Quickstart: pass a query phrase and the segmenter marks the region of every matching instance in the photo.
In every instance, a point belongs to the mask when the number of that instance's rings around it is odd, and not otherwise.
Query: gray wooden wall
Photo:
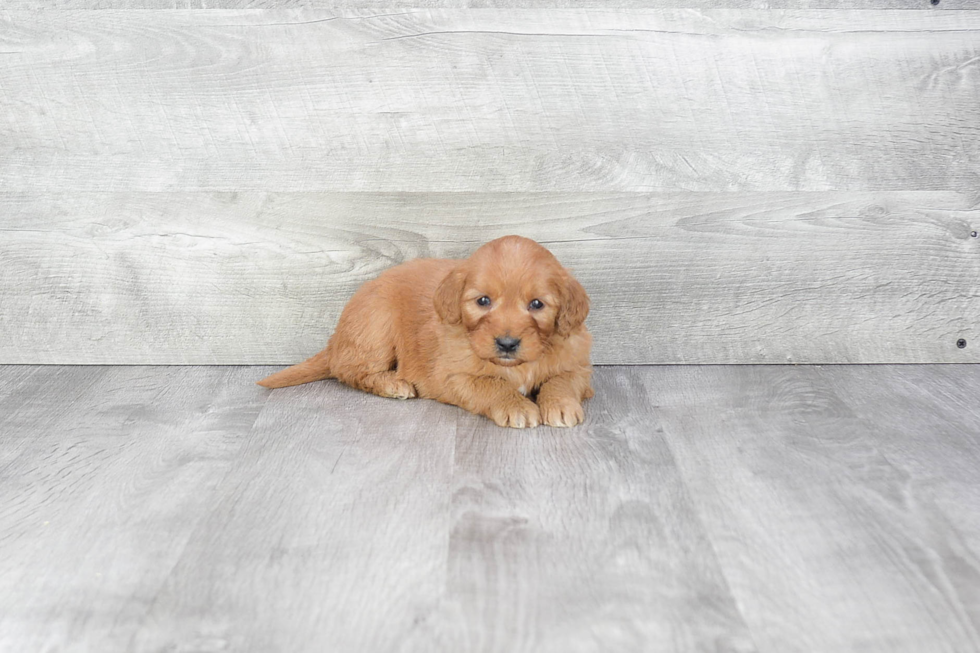
[[[546,243],[581,279],[592,295],[596,363],[980,362],[980,216],[980,0],[861,0],[714,0],[582,2],[547,0],[310,2],[227,0],[0,0],[0,363],[288,363],[322,348],[346,299],[360,283],[392,265],[417,256],[464,256],[483,241],[514,232]]]

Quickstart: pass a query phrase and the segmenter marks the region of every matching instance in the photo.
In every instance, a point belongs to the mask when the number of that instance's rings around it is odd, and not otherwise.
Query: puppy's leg
[[[417,396],[415,387],[407,381],[399,378],[395,369],[396,363],[394,346],[375,340],[352,337],[338,332],[330,342],[331,356],[331,371],[334,377],[346,384],[363,391],[385,397],[405,399]]]
[[[360,390],[386,397],[405,399],[417,396],[415,386],[398,376],[395,346],[395,332],[394,317],[382,297],[375,294],[359,292],[346,307],[327,348],[332,376],[344,383]]]
[[[370,393],[385,397],[401,399],[413,398],[417,396],[415,387],[410,383],[397,377],[397,372],[392,370],[369,374],[352,374],[342,377],[338,375],[338,379],[351,386]]]
[[[537,399],[543,423],[547,425],[561,427],[577,425],[584,421],[584,412],[581,401],[594,395],[590,382],[591,370],[586,369],[563,373],[552,377],[541,386]]]
[[[464,375],[453,375],[447,383],[446,393],[438,398],[442,402],[459,406],[471,412],[489,417],[498,425],[504,427],[525,428],[538,426],[541,422],[538,406],[518,392],[513,386],[501,379],[495,377]]]

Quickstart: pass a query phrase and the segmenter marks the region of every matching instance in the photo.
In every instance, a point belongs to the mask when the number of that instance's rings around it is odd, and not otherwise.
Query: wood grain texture
[[[70,409],[72,404],[86,394],[93,385],[97,384],[105,369],[97,367],[78,367],[66,368],[58,375],[45,373],[45,368],[34,366],[4,367],[3,381],[0,385],[0,406],[4,407],[0,415],[0,433],[4,434],[3,447],[0,447],[0,475],[27,449],[34,445],[34,437],[57,425]],[[52,397],[60,397],[56,402]]]
[[[650,428],[651,408],[640,368],[599,371],[598,396],[586,404],[590,428],[565,430],[542,428],[524,432],[487,427],[485,420],[468,416],[460,422],[456,438],[452,530],[449,542],[449,581],[447,613],[463,626],[459,641],[449,650],[517,652],[652,651],[757,651],[729,590],[663,437]]]
[[[244,193],[0,193],[0,333],[0,363],[282,364],[300,361],[324,346],[346,301],[360,284],[393,265],[418,257],[464,257],[485,240],[517,232],[546,244],[579,278],[591,294],[595,363],[980,362],[980,239],[969,236],[980,224],[977,195],[929,192],[897,193],[448,194]]]
[[[370,396],[336,384],[320,383],[271,394],[254,386],[239,388],[241,397],[269,396],[264,410],[256,421],[235,464],[213,497],[208,524],[196,530],[133,639],[135,650],[231,650],[243,652],[390,651],[403,649],[405,639],[440,604],[445,588],[455,425],[459,409],[429,401],[401,402]]]
[[[3,7],[7,9],[80,10],[168,10],[273,9],[323,9],[340,12],[346,15],[366,11],[379,12],[395,10],[444,9],[491,9],[495,8],[534,9],[666,9],[685,8],[706,9],[729,8],[764,10],[842,9],[846,10],[891,9],[927,11],[980,9],[980,0],[943,0],[936,6],[927,1],[891,0],[861,0],[859,8],[854,0],[4,0]]]
[[[659,425],[704,522],[733,592],[761,651],[803,651],[883,650],[896,651],[980,651],[980,545],[978,524],[980,451],[975,438],[980,429],[980,367],[843,367],[819,368],[740,367],[645,369],[644,373]]]
[[[207,517],[214,490],[234,460],[248,429],[264,403],[265,396],[245,398],[239,389],[250,382],[251,371],[234,368],[162,368],[163,373],[142,368],[43,368],[17,382],[23,368],[2,368],[0,388],[12,381],[18,388],[0,400],[0,451],[18,453],[0,467],[0,650],[34,651],[49,650],[127,651],[134,627],[142,622],[200,521]]]
[[[251,384],[271,368],[0,366],[0,650],[313,652],[736,651],[770,653],[973,651],[980,649],[980,406],[980,366],[895,366],[599,367],[583,427],[512,432],[453,407],[422,400],[384,400],[328,381],[269,393]]]
[[[0,17],[0,186],[8,190],[171,191],[211,190],[342,191],[974,190],[980,181],[980,12],[863,10],[611,9],[508,8],[395,10],[378,13],[306,9],[153,11],[60,11],[7,10]]]
[[[0,545],[0,649],[57,649],[68,644],[83,650],[388,651],[598,651],[615,641],[618,650],[755,650],[662,442],[641,438],[638,417],[610,414],[622,398],[612,393],[593,409],[611,416],[599,430],[540,429],[532,433],[501,430],[485,420],[431,401],[386,401],[329,382],[269,393],[246,383],[256,368],[79,368],[97,380],[81,397],[49,384],[62,370],[50,367],[25,377],[19,368],[4,367],[0,378],[27,389],[66,416],[58,425],[22,418],[16,430],[4,430],[0,445],[28,439],[33,443],[0,478],[0,492],[18,499],[4,504]],[[637,411],[644,410],[645,396],[634,379],[616,381]]]

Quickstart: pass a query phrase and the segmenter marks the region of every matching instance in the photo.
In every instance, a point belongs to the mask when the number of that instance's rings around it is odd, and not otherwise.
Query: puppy
[[[423,397],[462,407],[506,427],[573,426],[584,421],[582,401],[592,396],[590,356],[591,336],[584,325],[590,301],[584,289],[545,247],[520,236],[506,236],[483,245],[466,260],[418,259],[396,266],[360,287],[345,307],[325,349],[306,361],[272,375],[257,383],[268,388],[284,387],[333,377],[351,386],[381,396],[399,398]]]

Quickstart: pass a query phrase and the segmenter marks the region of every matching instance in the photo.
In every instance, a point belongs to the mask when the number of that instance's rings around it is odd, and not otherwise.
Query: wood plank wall
[[[446,2],[290,2],[122,0],[4,0],[0,14],[0,363],[285,364],[322,348],[345,301],[360,283],[392,265],[417,256],[464,256],[482,241],[517,232],[546,243],[581,279],[593,298],[594,363],[980,362],[980,162],[980,0],[900,1],[894,0],[726,1],[577,3],[558,1]]]

